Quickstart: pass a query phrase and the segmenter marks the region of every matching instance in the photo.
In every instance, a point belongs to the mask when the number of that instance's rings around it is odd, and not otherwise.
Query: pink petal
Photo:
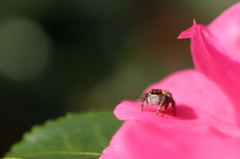
[[[178,37],[178,39],[187,38],[191,38],[192,36],[192,34],[193,30],[192,32],[193,29],[197,24],[195,20],[193,22],[193,26],[186,30],[181,33]]]
[[[240,86],[239,82],[240,76],[240,17],[240,3],[238,3],[224,12],[215,20],[208,26],[198,25],[196,23],[192,26],[190,31],[188,30],[180,34],[180,39],[185,37],[181,35],[189,34],[191,38],[191,47],[193,59],[196,68],[205,74],[211,79],[217,83],[224,91],[227,96],[230,97],[234,105],[236,112],[240,112],[240,98],[239,94],[240,90]],[[237,113],[238,120],[240,124],[240,116]]]
[[[240,138],[227,136],[222,134],[213,128],[205,126],[196,127],[191,129],[187,129],[184,127],[176,127],[156,126],[156,122],[144,123],[137,120],[132,120],[126,122],[115,136],[114,136],[109,148],[107,148],[105,152],[109,149],[113,149],[117,145],[122,145],[116,149],[121,150],[121,153],[117,153],[117,157],[111,153],[115,152],[106,153],[99,159],[157,159],[161,158],[172,159],[226,159],[238,159],[240,156],[239,145],[240,147]]]
[[[240,49],[240,3],[237,3],[237,4],[233,6],[224,12],[217,18],[211,23],[207,26],[207,29],[213,38],[214,41],[212,41],[216,48],[222,48],[217,45],[219,45],[223,46],[224,50],[219,50],[219,51],[224,53],[227,57],[234,61],[239,62],[240,62],[239,56],[240,57],[239,51]]]
[[[122,142],[125,137],[127,130],[128,132],[132,125],[128,124],[125,125],[125,123],[121,126],[120,131],[117,131],[110,142],[110,146],[103,150],[102,154],[99,159],[125,159],[129,158],[126,156],[128,156],[125,151],[125,147],[124,142]]]
[[[155,122],[160,125],[171,125],[189,127],[189,128],[194,127],[201,125],[210,125],[219,129],[223,132],[232,134],[235,130],[237,123],[235,119],[234,113],[234,109],[229,100],[226,96],[217,85],[204,76],[203,74],[193,69],[178,72],[171,75],[162,81],[152,85],[143,92],[147,92],[151,89],[163,89],[167,90],[171,92],[176,102],[177,113],[177,117],[173,117],[171,109],[173,108],[169,107],[167,112],[164,117],[161,117],[161,114],[155,115],[158,106],[148,106],[145,103],[144,112],[140,111],[140,106],[139,101],[123,101],[115,108],[114,113],[118,119],[123,120],[130,120],[137,119],[143,121],[151,121]],[[231,129],[233,132],[229,132]]]

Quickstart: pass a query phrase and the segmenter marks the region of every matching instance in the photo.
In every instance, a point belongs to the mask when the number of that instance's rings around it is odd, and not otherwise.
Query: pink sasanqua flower
[[[173,117],[171,107],[169,107],[167,112],[163,118],[160,113],[158,116],[154,115],[158,106],[145,106],[143,113],[140,109],[139,101],[123,101],[115,108],[114,113],[118,119],[126,121],[117,132],[114,136],[109,145],[104,151],[100,159],[197,159],[240,159],[240,115],[238,114],[240,111],[240,35],[240,3],[237,3],[223,13],[208,26],[199,25],[194,21],[193,26],[179,35],[179,38],[191,38],[191,50],[195,67],[197,69],[190,69],[177,72],[167,77],[163,80],[148,87],[143,93],[147,92],[151,89],[165,89],[171,92],[176,102],[177,113],[177,117]]]

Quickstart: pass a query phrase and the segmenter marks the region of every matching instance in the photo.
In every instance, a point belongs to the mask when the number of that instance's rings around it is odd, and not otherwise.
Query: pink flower
[[[194,23],[191,28],[181,33],[179,38],[191,38],[191,48],[193,59],[196,69],[192,69],[180,71],[173,74],[163,80],[148,87],[144,92],[148,92],[151,89],[165,89],[171,92],[176,102],[177,112],[177,117],[172,116],[172,108],[168,108],[168,111],[163,118],[160,114],[156,117],[155,113],[158,106],[145,106],[143,113],[140,109],[139,101],[124,101],[119,104],[114,111],[114,113],[118,119],[126,121],[114,136],[109,146],[104,151],[100,159],[156,159],[160,158],[165,159],[211,159],[215,158],[220,159],[236,159],[240,158],[240,115],[236,114],[240,111],[240,85],[237,83],[240,78],[240,3],[238,3],[227,10],[209,25],[205,26]]]

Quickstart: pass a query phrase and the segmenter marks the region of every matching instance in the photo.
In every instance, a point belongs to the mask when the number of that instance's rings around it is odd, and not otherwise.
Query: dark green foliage
[[[14,145],[9,153],[4,157],[11,157],[33,159],[49,158],[50,159],[88,159],[98,158],[101,154],[102,150],[107,147],[112,136],[118,129],[122,122],[117,120],[111,112],[107,111],[101,111],[99,112],[75,113],[70,113],[65,116],[58,119],[54,121],[48,121],[42,126],[36,126],[32,128],[31,132],[25,134],[22,141]]]

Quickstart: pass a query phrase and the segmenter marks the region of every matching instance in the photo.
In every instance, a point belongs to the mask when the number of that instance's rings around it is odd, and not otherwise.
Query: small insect
[[[169,105],[170,102],[173,109],[173,115],[176,116],[176,111],[175,102],[170,92],[169,92],[165,90],[155,89],[153,89],[148,92],[150,93],[144,93],[140,99],[140,103],[141,109],[143,112],[144,102],[146,99],[146,103],[150,105],[159,105],[158,109],[157,110],[156,115],[158,115],[158,114],[163,106],[164,106],[164,109],[162,113],[162,117],[163,117]]]

